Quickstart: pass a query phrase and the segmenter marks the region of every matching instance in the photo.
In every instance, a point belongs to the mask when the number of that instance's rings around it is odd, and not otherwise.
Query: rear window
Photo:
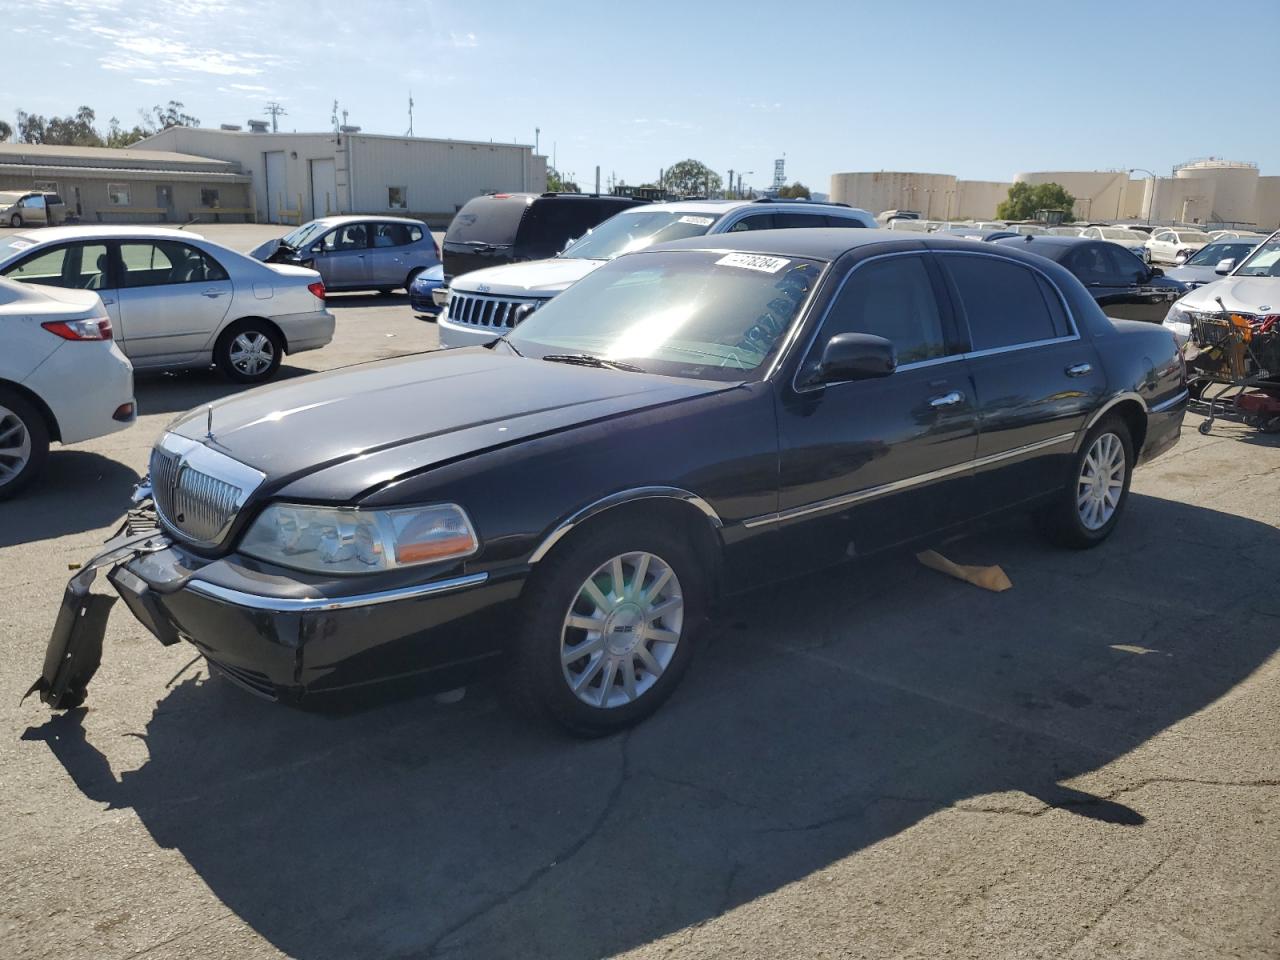
[[[520,226],[517,237],[521,255],[537,258],[554,256],[562,251],[572,241],[584,236],[589,231],[615,214],[632,207],[635,203],[603,201],[596,199],[574,199],[542,198],[534,201]]]
[[[486,196],[472,199],[454,217],[446,233],[445,243],[462,243],[477,242],[497,246],[506,246],[514,243],[518,228],[530,205],[530,198],[523,196]]]

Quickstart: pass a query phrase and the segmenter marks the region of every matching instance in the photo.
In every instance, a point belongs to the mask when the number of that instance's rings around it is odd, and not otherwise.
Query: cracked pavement
[[[109,533],[155,437],[172,414],[229,389],[213,375],[193,374],[140,382],[141,421],[132,431],[52,454],[45,480],[26,500],[0,505],[0,719],[0,957],[28,958],[236,957],[661,958],[1277,958],[1280,948],[1280,602],[1273,573],[1280,546],[1280,440],[1222,420],[1202,438],[1191,415],[1178,448],[1137,474],[1128,516],[1110,543],[1087,554],[1054,551],[1018,522],[938,547],[958,563],[1001,563],[1014,588],[987,594],[895,555],[762,590],[731,602],[706,634],[684,685],[654,719],[627,735],[588,743],[561,739],[513,721],[487,685],[446,707],[424,697],[346,713],[303,713],[260,702],[209,674],[186,647],[162,648],[118,607],[87,708],[53,720],[41,704],[16,702],[36,672],[68,570]],[[289,364],[300,372],[432,346],[436,335],[395,297],[335,297],[338,342]],[[252,229],[226,230],[246,247]]]

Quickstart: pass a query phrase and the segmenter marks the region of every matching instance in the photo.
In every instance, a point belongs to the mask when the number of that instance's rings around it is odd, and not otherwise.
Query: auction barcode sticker
[[[773,274],[789,264],[789,259],[769,256],[738,253],[730,253],[716,261],[716,265],[731,266]]]
[[[27,249],[35,245],[35,241],[28,241],[20,239],[12,239],[9,244],[10,248],[16,251],[19,251]]]
[[[681,216],[678,222],[699,226],[709,226],[714,222],[714,218],[701,216]]]

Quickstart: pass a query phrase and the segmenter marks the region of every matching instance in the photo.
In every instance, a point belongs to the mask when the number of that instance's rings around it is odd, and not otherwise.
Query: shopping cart
[[[1199,389],[1198,403],[1208,407],[1208,417],[1198,428],[1202,434],[1210,434],[1214,420],[1229,410],[1240,415],[1248,423],[1268,432],[1280,430],[1280,314],[1256,315],[1230,311],[1219,301],[1222,311],[1192,314],[1189,339],[1183,348],[1189,382]]]

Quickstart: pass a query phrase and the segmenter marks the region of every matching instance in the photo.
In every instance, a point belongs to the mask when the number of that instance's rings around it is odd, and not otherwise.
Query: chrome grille
[[[516,324],[515,314],[518,307],[528,304],[536,308],[545,302],[545,298],[528,298],[482,295],[453,291],[448,302],[448,319],[453,322],[477,327],[504,330],[513,328]]]
[[[152,451],[150,467],[152,495],[161,520],[182,537],[195,543],[210,546],[220,543],[247,497],[263,479],[264,475],[194,441],[167,433]]]

